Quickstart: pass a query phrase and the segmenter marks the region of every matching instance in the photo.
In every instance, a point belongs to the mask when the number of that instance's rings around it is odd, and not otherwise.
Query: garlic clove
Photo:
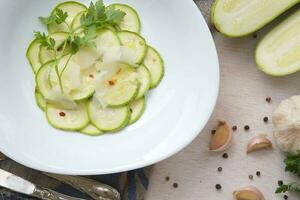
[[[225,122],[220,122],[217,128],[215,133],[212,137],[210,144],[210,151],[212,151],[216,152],[223,151],[227,149],[232,139],[232,133],[227,123]]]
[[[269,139],[262,135],[258,135],[260,136],[256,136],[249,141],[247,147],[247,153],[253,152],[254,151],[268,148],[272,148],[272,143]]]
[[[253,186],[247,186],[238,189],[233,193],[235,200],[264,200],[264,197],[260,190]]]

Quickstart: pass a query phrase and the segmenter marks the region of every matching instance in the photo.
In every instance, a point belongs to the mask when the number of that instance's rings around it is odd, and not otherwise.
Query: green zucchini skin
[[[242,28],[237,28],[237,30],[226,30],[228,26],[224,25],[220,22],[224,19],[224,15],[223,17],[217,17],[217,16],[221,11],[217,10],[223,5],[229,2],[228,0],[215,0],[215,1],[211,9],[211,22],[220,33],[227,37],[229,37],[233,38],[246,36],[251,34],[257,31],[269,23],[283,13],[300,2],[300,0],[278,0],[277,3],[281,1],[282,2],[286,2],[286,5],[282,7],[282,9],[272,13],[272,16],[268,16],[268,18],[266,19],[262,19],[261,22],[257,22],[255,26],[246,30],[242,31]],[[260,13],[256,13],[257,16],[261,16],[262,14],[267,12],[268,10],[272,10],[272,7],[266,7],[266,9],[261,9]],[[231,18],[227,20],[229,25],[234,25],[235,19]],[[250,21],[244,21],[240,22],[240,24],[244,24],[246,25],[250,23],[254,23],[254,20],[249,22]],[[263,3],[265,3],[264,1],[260,1],[257,3],[257,7],[261,8]],[[274,4],[275,3],[270,0],[270,5]],[[248,0],[249,2],[254,0]],[[234,0],[237,1],[239,0]],[[226,17],[226,12],[225,15]]]

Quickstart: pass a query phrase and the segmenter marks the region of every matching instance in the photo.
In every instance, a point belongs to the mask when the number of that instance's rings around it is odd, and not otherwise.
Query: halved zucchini
[[[45,111],[47,103],[46,99],[41,95],[37,88],[35,90],[35,97],[37,104],[40,108],[41,109],[44,111]]]
[[[162,79],[164,75],[164,64],[163,60],[158,52],[153,48],[149,46],[148,47],[148,48],[146,56],[144,60],[144,64],[149,71],[151,76],[151,88],[153,88],[157,86],[160,82]]]
[[[65,42],[68,37],[68,33],[64,32],[58,32],[51,34],[48,36],[54,39],[56,43],[55,44],[55,49],[57,49],[58,53],[57,58],[58,56],[58,58],[62,56],[68,52],[68,48],[66,48],[63,52],[62,50]],[[39,60],[41,64],[44,64],[51,60],[53,60],[55,57],[54,52],[49,50],[45,47],[41,47],[39,53]],[[58,50],[62,49],[61,50],[61,51]]]
[[[129,105],[130,113],[131,113],[130,118],[129,124],[133,124],[134,123],[138,120],[139,120],[143,113],[145,109],[146,101],[145,103],[145,98],[141,98],[137,100],[136,100]]]
[[[81,130],[89,124],[89,119],[87,109],[85,103],[79,103],[75,109],[63,109],[51,104],[47,104],[46,111],[46,116],[48,121],[53,127],[64,130],[71,131]]]
[[[134,54],[132,55],[135,56],[131,59],[135,64],[139,64],[142,63],[145,57],[147,51],[147,47],[145,39],[141,36],[136,33],[127,31],[121,31],[123,32],[119,32],[118,35],[121,41],[121,44],[126,47],[132,50],[133,50]]]
[[[140,33],[141,27],[140,19],[136,11],[131,7],[127,5],[123,4],[113,4],[109,6],[113,6],[114,8],[115,9],[123,11],[126,15],[124,17],[123,21],[118,25],[121,30],[134,32],[136,33]]]
[[[125,63],[118,62],[111,66],[108,66],[102,70],[103,75],[102,76],[96,85],[96,91],[95,95],[97,99],[111,107],[123,106],[134,100],[138,92],[139,87],[139,83],[137,78],[138,76],[135,69],[129,65]]]
[[[268,74],[274,76],[281,76],[290,74],[296,72],[300,70],[300,14],[300,10],[299,10],[284,21],[278,25],[266,35],[264,37],[259,43],[256,49],[255,54],[255,59],[259,69]]]
[[[94,125],[99,129],[103,131],[108,131],[112,132],[120,130],[124,128],[127,124],[129,120],[130,115],[129,110],[127,106],[124,106],[116,108],[108,108],[110,107],[103,108],[97,99],[93,98],[90,102],[88,106],[88,111],[90,119],[93,125]]]
[[[140,87],[138,93],[136,97],[136,99],[142,98],[148,91],[150,87],[151,83],[151,77],[150,73],[146,67],[142,65],[143,66],[138,67],[137,70],[138,75],[138,79],[140,83]]]
[[[39,60],[40,43],[36,40],[33,40],[29,46],[26,53],[26,56],[31,66],[34,73],[36,73],[39,69],[41,66],[41,64]]]
[[[53,10],[52,13],[57,9],[60,9],[68,13],[68,18],[67,16],[66,22],[68,25],[68,26],[65,24],[54,24],[48,25],[48,32],[51,33],[64,31],[66,32],[70,32],[69,27],[71,27],[73,20],[77,14],[81,12],[86,10],[87,8],[86,6],[78,2],[72,1],[68,1],[57,5]]]
[[[216,0],[212,8],[211,12],[211,16],[212,22],[215,26],[217,30],[226,35],[230,37],[238,37],[250,34],[258,30],[288,9],[295,5],[299,0],[239,0]]]
[[[103,133],[103,132],[93,125],[91,124],[90,124],[84,128],[80,130],[80,132],[87,135],[94,136],[102,135]]]

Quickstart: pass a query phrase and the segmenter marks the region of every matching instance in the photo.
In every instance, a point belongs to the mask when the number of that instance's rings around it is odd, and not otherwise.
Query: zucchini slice
[[[158,52],[153,48],[149,46],[148,47],[148,48],[146,56],[144,60],[144,64],[149,71],[151,76],[151,88],[155,88],[161,81],[164,75],[164,64],[163,60]]]
[[[65,92],[67,96],[76,101],[83,100],[88,98],[94,94],[95,89],[94,82],[97,75],[97,73],[96,69],[92,66],[91,66],[87,68],[83,68],[71,59],[70,60],[61,78],[62,80],[62,84]],[[59,80],[55,71],[56,70],[51,70],[50,78],[50,82],[52,86],[52,88],[59,88]],[[59,61],[58,66],[59,72],[61,73],[69,57],[70,56],[65,56]]]
[[[255,58],[258,68],[267,74],[274,76],[281,76],[290,74],[296,72],[300,70],[300,34],[300,9],[284,21],[278,25],[266,35],[264,37],[259,43],[256,49],[255,54]]]
[[[75,32],[73,32],[78,34],[83,32],[83,28],[80,28],[76,30],[74,29],[78,28],[81,24],[80,20],[82,16],[82,15],[86,13],[86,11],[81,11],[83,12],[79,12],[74,18],[71,25],[72,30],[75,30]]]
[[[124,106],[116,108],[108,108],[110,107],[103,108],[97,99],[93,98],[90,102],[88,106],[88,111],[90,119],[93,125],[94,125],[99,129],[103,131],[108,131],[112,132],[117,131],[122,129],[126,126],[128,122],[130,117],[130,113],[128,107]]]
[[[293,6],[300,1],[298,0],[236,0],[216,0],[212,8],[211,12],[211,16],[212,22],[218,31],[227,36],[232,37],[239,37],[247,35],[256,31]]]
[[[121,30],[125,31],[129,31],[137,33],[140,33],[141,28],[141,24],[140,19],[136,11],[131,7],[127,5],[123,4],[113,4],[109,6],[115,7],[113,8],[125,12],[126,16],[125,14],[124,18],[120,24],[118,24],[118,26]]]
[[[80,130],[87,126],[89,123],[89,119],[87,109],[85,103],[79,103],[75,109],[63,109],[51,104],[47,104],[46,111],[46,116],[48,121],[53,127],[64,130],[71,131],[75,131]]]
[[[134,100],[138,92],[139,87],[138,76],[136,70],[128,64],[120,62],[102,69],[103,76],[100,79],[96,84],[96,90],[95,97],[100,101],[109,106],[114,107],[123,106]]]
[[[140,87],[138,93],[136,97],[136,99],[142,98],[148,91],[150,87],[151,83],[151,78],[150,73],[146,67],[142,65],[138,69],[137,67],[138,79],[140,83]]]
[[[56,43],[55,44],[55,48],[58,50],[63,49],[64,42],[65,42],[68,37],[68,33],[64,32],[59,32],[51,34],[48,36],[54,39]],[[48,48],[44,47],[41,47],[39,53],[39,60],[41,64],[44,64],[51,60],[52,60],[55,58],[54,54],[55,53],[46,49]],[[59,52],[57,56],[60,57],[67,53],[68,52],[68,48],[65,48],[64,52],[63,50],[57,52]]]
[[[93,125],[91,124],[90,124],[84,128],[80,130],[80,132],[87,135],[94,136],[102,135],[103,133],[103,132]]]
[[[113,31],[107,28],[102,28],[97,31],[97,36],[95,40],[97,51],[100,57],[103,57],[105,53],[106,52],[110,49],[114,48],[118,48],[121,46],[121,42],[116,32]]]
[[[38,40],[33,40],[29,46],[26,53],[26,56],[31,66],[34,73],[36,73],[39,69],[41,66],[41,64],[39,60],[40,43],[38,42],[36,41]]]
[[[68,27],[69,26],[71,27],[73,21],[76,15],[81,12],[87,10],[87,7],[84,5],[78,2],[72,1],[68,1],[57,5],[53,10],[52,13],[55,12],[56,9],[60,9],[68,13],[68,18],[67,16],[66,22],[68,25],[68,26],[65,24],[59,24],[53,23],[55,24],[48,25],[48,31],[49,33],[60,32],[65,31],[66,32],[70,31]]]
[[[133,50],[133,58],[129,59],[132,60],[135,64],[139,64],[142,63],[144,59],[147,52],[147,47],[145,39],[141,36],[136,33],[127,31],[121,31],[123,32],[119,32],[118,35],[121,41],[121,44],[125,47],[130,49]]]
[[[145,98],[141,98],[137,100],[136,100],[129,105],[129,109],[131,114],[130,117],[129,124],[132,124],[139,120],[143,113],[144,113],[146,102],[145,103]]]
[[[35,93],[35,97],[37,104],[40,108],[41,110],[45,111],[47,103],[46,99],[41,95],[37,88],[36,87]]]

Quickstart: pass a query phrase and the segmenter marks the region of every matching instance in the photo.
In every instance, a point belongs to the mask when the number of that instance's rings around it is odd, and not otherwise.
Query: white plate
[[[35,81],[30,67],[25,57],[26,48],[32,39],[34,30],[45,30],[36,17],[48,15],[50,11],[59,1],[53,0],[20,0],[6,1],[2,0],[0,4],[0,92],[0,150],[14,160],[29,167],[48,172],[85,175],[113,173],[147,166],[162,160],[174,154],[186,146],[196,137],[208,120],[213,110],[217,98],[219,83],[219,69],[217,56],[213,40],[206,24],[198,9],[192,0],[123,0],[121,1],[135,7],[140,15],[142,24],[142,34],[152,46],[159,51],[164,59],[166,71],[165,76],[159,87],[152,91],[148,97],[148,104],[144,115],[137,123],[116,134],[109,134],[98,137],[91,137],[56,130],[48,124],[44,115],[36,105],[34,98],[34,91]],[[90,1],[82,1],[88,5]]]

